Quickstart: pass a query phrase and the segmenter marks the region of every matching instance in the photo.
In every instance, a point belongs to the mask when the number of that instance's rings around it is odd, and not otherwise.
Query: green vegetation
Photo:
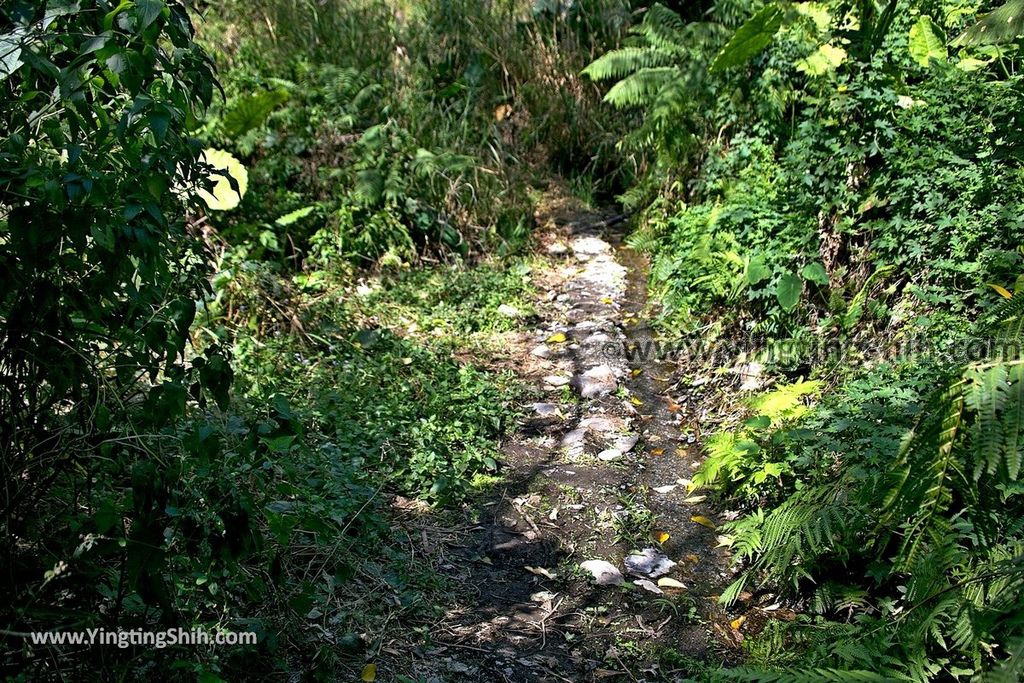
[[[396,500],[443,519],[502,476],[500,443],[513,429],[528,391],[497,359],[510,334],[525,329],[536,310],[531,237],[538,194],[554,178],[590,204],[619,201],[634,214],[629,243],[651,257],[650,287],[661,337],[744,343],[766,382],[704,440],[705,462],[692,479],[740,515],[719,529],[741,571],[721,601],[734,608],[746,592],[784,603],[798,614],[745,640],[743,666],[721,670],[667,648],[621,645],[628,658],[733,680],[1019,680],[1024,659],[1024,365],[1019,348],[1024,307],[1024,94],[1021,66],[1022,5],[961,0],[646,3],[624,0],[255,0],[195,6],[182,0],[11,0],[0,7],[0,220],[0,568],[7,599],[0,611],[5,675],[15,680],[170,677],[211,682],[244,678],[257,668],[341,680],[392,637],[425,643],[445,604],[449,581],[393,532]],[[31,647],[27,632],[159,628],[257,631],[256,647],[65,651]],[[656,526],[653,515],[631,491],[612,533],[639,546]]]
[[[693,482],[714,487],[747,513],[724,527],[743,574],[722,596],[731,605],[743,591],[778,592],[804,612],[794,623],[778,623],[749,646],[749,664],[726,677],[756,680],[963,680],[995,668],[997,680],[1015,680],[1024,630],[1021,563],[1024,541],[1020,524],[1019,349],[994,354],[988,340],[1018,341],[1024,199],[1018,30],[984,38],[974,24],[979,7],[970,3],[774,3],[737,12],[735,4],[715,2],[706,17],[683,18],[663,7],[652,7],[636,31],[636,43],[603,56],[586,69],[593,78],[617,80],[605,98],[614,106],[639,108],[645,120],[629,142],[641,141],[656,161],[629,199],[644,208],[644,218],[631,243],[653,255],[651,287],[663,305],[659,324],[666,335],[699,330],[729,341],[748,334],[750,359],[765,362],[779,386],[746,402],[747,420],[706,440],[707,459]],[[879,358],[878,350],[911,342],[922,352]],[[830,342],[846,356],[816,356]],[[787,354],[771,353],[786,341]]]

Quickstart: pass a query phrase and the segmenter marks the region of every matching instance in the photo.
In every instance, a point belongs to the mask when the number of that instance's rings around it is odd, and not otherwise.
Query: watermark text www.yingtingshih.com
[[[175,628],[154,631],[137,629],[125,630],[109,630],[97,628],[91,628],[79,631],[56,631],[32,632],[25,634],[32,645],[43,646],[108,646],[123,649],[131,647],[148,647],[158,649],[180,646],[225,646],[254,645],[258,642],[256,632],[241,631],[192,629]]]

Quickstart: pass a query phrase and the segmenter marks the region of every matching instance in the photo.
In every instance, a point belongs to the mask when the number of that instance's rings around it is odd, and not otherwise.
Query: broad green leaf
[[[795,274],[787,272],[780,279],[777,285],[776,294],[777,300],[784,311],[788,312],[794,309],[799,301],[803,287],[803,281]]]
[[[239,98],[225,115],[222,123],[225,133],[232,138],[236,138],[261,125],[275,108],[287,100],[289,96],[287,91],[283,89],[259,92]]]
[[[953,46],[972,46],[997,44],[1009,42],[1024,34],[1024,0],[1011,0],[990,13],[955,39]]]
[[[798,62],[796,66],[797,70],[812,76],[820,76],[833,71],[846,60],[847,53],[843,48],[827,43],[822,45],[812,54]]]
[[[801,2],[793,5],[793,9],[798,13],[810,19],[814,24],[815,28],[819,34],[823,34],[827,32],[831,24],[831,15],[826,4],[815,2]]]
[[[921,66],[928,67],[932,60],[945,61],[947,57],[947,51],[940,34],[941,32],[928,15],[922,15],[909,31],[908,47],[912,58]]]
[[[801,274],[804,280],[812,282],[824,286],[829,285],[829,278],[824,266],[819,262],[813,262],[808,264],[802,269]]]
[[[733,35],[725,46],[719,53],[710,67],[711,71],[718,71],[745,63],[769,45],[772,39],[782,25],[783,14],[776,5],[770,4],[763,8],[741,26]]]
[[[746,275],[746,279],[749,285],[754,285],[766,279],[771,275],[771,271],[767,266],[762,255],[752,256],[747,264]]]
[[[22,66],[23,62],[21,58],[22,52],[22,43],[27,33],[25,28],[19,26],[14,28],[11,32],[0,35],[0,83]]]
[[[212,193],[201,187],[198,191],[198,195],[206,204],[210,210],[229,210],[238,206],[247,189],[248,175],[244,166],[234,157],[226,151],[210,148],[203,152],[201,160],[222,173],[215,172],[210,174],[210,178],[214,183]]]

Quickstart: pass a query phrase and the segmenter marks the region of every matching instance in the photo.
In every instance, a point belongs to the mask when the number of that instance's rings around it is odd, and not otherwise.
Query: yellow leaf
[[[361,681],[369,683],[375,681],[377,668],[375,663],[371,663],[364,666],[360,679]]]
[[[713,530],[716,529],[716,524],[711,520],[705,516],[699,515],[690,517],[692,521]]]
[[[636,368],[631,370],[631,375],[634,377],[638,376],[644,371],[640,368]]]
[[[229,210],[237,207],[247,190],[248,176],[246,168],[234,157],[228,152],[213,148],[209,148],[203,151],[200,160],[212,167],[213,171],[209,174],[209,178],[212,183],[212,193],[204,189],[198,189],[197,193],[210,210]],[[233,186],[229,178],[234,180],[237,188]]]
[[[601,303],[606,304],[612,304],[613,300],[609,297],[605,297],[600,300]]]
[[[745,616],[741,616],[736,619],[730,622],[731,629],[738,631],[745,621]]]
[[[685,498],[683,502],[692,504],[699,503],[705,500],[707,496],[691,496],[686,498]]]
[[[688,554],[684,558],[689,562],[695,564],[699,563],[699,556],[693,553]]]
[[[988,287],[989,286],[1002,296],[1007,299],[1012,299],[1012,294],[1008,290],[1001,286],[996,284],[989,283]]]
[[[639,406],[643,405],[643,402],[639,399],[634,396],[630,398],[630,402],[635,406]]]
[[[495,110],[494,114],[497,121],[502,121],[510,116],[512,112],[512,108],[506,104],[500,104]]]
[[[664,454],[664,449],[662,448],[655,448],[651,450],[651,455],[656,456],[660,456]]]
[[[663,577],[657,580],[658,586],[664,588],[670,588],[685,589],[685,585],[677,580],[667,577]]]
[[[550,336],[547,340],[548,343],[561,343],[566,342],[567,338],[565,334],[561,332],[559,332]]]
[[[652,530],[652,537],[657,543],[662,544],[667,541],[670,537],[670,533],[660,530]]]

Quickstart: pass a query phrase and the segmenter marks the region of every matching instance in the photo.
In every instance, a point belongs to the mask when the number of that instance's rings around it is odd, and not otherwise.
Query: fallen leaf
[[[717,538],[717,547],[731,547],[734,542],[734,538],[730,536],[726,535],[719,535]]]
[[[541,567],[525,566],[524,569],[536,575],[544,577],[550,579],[555,579],[557,574],[545,568]]]
[[[643,405],[643,401],[634,396],[630,397],[630,402],[635,406],[639,406]]]
[[[375,681],[377,667],[375,663],[371,663],[364,666],[361,675],[360,680],[367,683]]]
[[[665,485],[661,486],[655,487],[652,489],[659,494],[665,494],[669,493],[675,489],[677,485]]]
[[[653,540],[660,544],[662,544],[667,541],[670,537],[669,533],[662,530],[653,530],[651,535]]]
[[[663,592],[655,583],[649,580],[645,579],[639,579],[634,581],[634,584],[652,593],[658,594],[662,594]]]
[[[605,297],[601,299],[600,298],[600,302],[604,304],[612,304],[613,300],[609,297]]]
[[[631,375],[634,377],[638,376],[642,374],[643,370],[639,368],[635,368],[631,370]]]
[[[692,504],[699,503],[705,500],[707,496],[691,496],[686,498],[685,498],[683,502]]]
[[[540,603],[551,601],[557,597],[556,594],[549,591],[542,591],[531,594],[531,601],[538,602],[542,602]]]
[[[566,335],[562,332],[558,332],[550,336],[546,341],[549,343],[564,343],[567,339]]]
[[[678,412],[681,408],[681,406],[673,401],[670,397],[666,397],[666,401],[667,407],[670,412],[674,413]]]
[[[651,455],[656,456],[660,456],[664,454],[664,449],[662,448],[655,448],[650,451]]]
[[[691,521],[699,524],[713,530],[717,528],[715,523],[711,520],[705,516],[701,515],[696,515],[691,517]]]
[[[695,564],[698,563],[700,558],[696,554],[692,553],[689,554],[684,557],[687,561]]]
[[[730,622],[731,629],[738,631],[745,621],[747,617],[741,616],[736,619]]]
[[[663,577],[658,579],[657,583],[660,587],[664,588],[685,589],[686,587],[684,584],[677,580],[669,577]]]

